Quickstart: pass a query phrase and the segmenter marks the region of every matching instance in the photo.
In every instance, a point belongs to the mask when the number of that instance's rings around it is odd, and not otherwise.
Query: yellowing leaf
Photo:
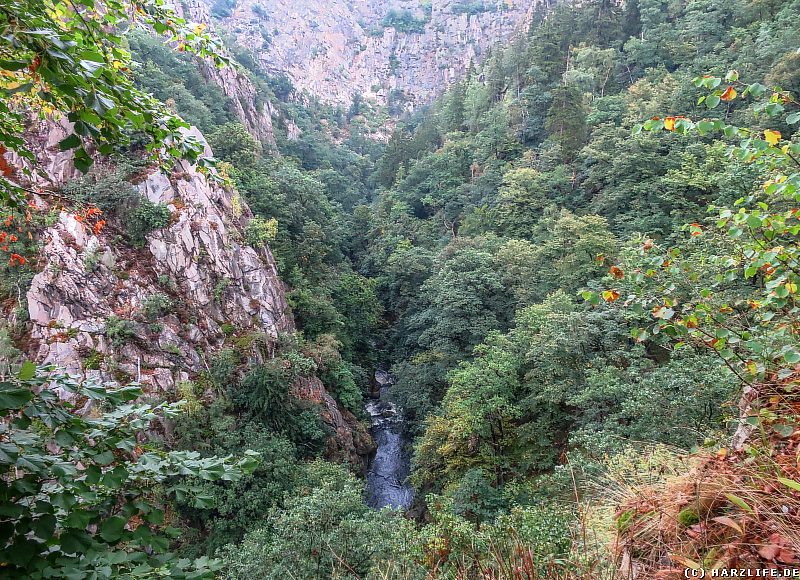
[[[721,100],[726,101],[731,101],[735,99],[738,93],[732,86],[728,86],[720,97]]]
[[[612,290],[607,290],[602,293],[603,299],[607,302],[613,302],[617,300],[620,296],[619,292]]]
[[[666,130],[670,131],[674,131],[676,118],[674,117],[666,117],[664,120],[664,126]]]
[[[702,570],[702,564],[699,563],[686,557],[674,554],[670,554],[670,559],[679,564],[683,566],[687,569],[696,570]]]
[[[765,140],[772,146],[774,146],[780,141],[781,137],[781,133],[778,131],[768,130],[764,130],[764,136]]]
[[[735,530],[740,534],[744,533],[743,529],[736,521],[729,517],[725,516],[720,516],[712,518],[712,520],[727,526]]]

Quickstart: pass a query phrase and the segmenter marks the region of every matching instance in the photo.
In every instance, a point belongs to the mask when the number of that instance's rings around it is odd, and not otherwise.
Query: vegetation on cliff
[[[203,130],[218,159],[217,170],[256,214],[243,234],[250,245],[271,247],[299,331],[272,338],[229,325],[204,368],[169,396],[187,400],[182,416],[170,406],[133,406],[139,390],[76,382],[24,364],[25,317],[0,328],[3,424],[2,437],[4,562],[46,578],[70,569],[109,577],[127,571],[228,577],[547,578],[682,577],[685,568],[742,567],[783,569],[800,559],[800,484],[797,409],[800,159],[800,5],[797,0],[670,3],[652,0],[617,3],[593,0],[535,15],[529,31],[475,65],[432,106],[398,122],[385,146],[368,137],[382,112],[360,100],[348,111],[297,96],[287,79],[264,74],[241,47],[230,47],[275,117],[279,155],[268,151],[236,118],[232,106],[183,59],[143,34],[130,37],[137,74],[124,77],[136,105],[165,108],[137,91],[148,90]],[[297,387],[317,376],[336,400],[335,409],[359,417],[372,372],[381,361],[392,361],[393,395],[405,410],[414,449],[412,481],[417,491],[416,520],[366,508],[354,458],[335,446],[323,401],[299,397]],[[170,220],[159,205],[119,195],[142,169],[133,150],[117,150],[112,174],[95,171],[62,191],[94,228],[99,217],[84,213],[91,201],[123,232],[117,243],[134,247]],[[167,279],[162,293],[150,297],[139,321],[109,319],[105,332],[117,348],[136,338],[137,325],[155,329],[174,309]],[[14,246],[0,292],[18,311],[36,264],[18,262],[36,249]],[[28,67],[31,46],[11,43],[3,82],[44,74]],[[21,129],[22,114],[14,110],[0,136],[9,152]],[[81,363],[87,371],[111,364],[91,351]],[[93,416],[76,412],[95,397],[108,401]],[[6,11],[5,29],[28,39],[32,28],[15,28]],[[44,385],[52,380],[72,394],[60,400]],[[455,11],[484,10],[478,3],[459,3]],[[45,228],[48,218],[36,217],[31,229]],[[81,29],[80,19],[70,11],[69,26]],[[54,18],[22,3],[36,18]]]

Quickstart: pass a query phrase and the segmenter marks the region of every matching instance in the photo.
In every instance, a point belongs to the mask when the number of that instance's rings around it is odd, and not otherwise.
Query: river
[[[410,471],[410,452],[408,442],[404,434],[402,410],[387,399],[392,383],[392,377],[384,371],[377,371],[375,377],[380,389],[380,398],[367,400],[365,408],[371,419],[371,432],[378,448],[368,470],[366,488],[367,502],[369,506],[378,509],[385,507],[408,509],[413,501],[413,490],[406,480]]]

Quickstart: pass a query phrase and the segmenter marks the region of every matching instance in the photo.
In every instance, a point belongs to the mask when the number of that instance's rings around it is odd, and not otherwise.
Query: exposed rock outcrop
[[[152,166],[132,179],[139,193],[154,203],[166,205],[170,214],[168,226],[149,233],[141,249],[119,242],[125,224],[110,225],[97,233],[84,219],[62,210],[53,225],[43,233],[43,246],[39,260],[42,269],[33,280],[27,296],[30,325],[29,354],[39,362],[56,364],[77,375],[99,376],[108,381],[138,380],[153,396],[174,398],[182,383],[196,379],[207,367],[210,356],[230,343],[231,335],[255,334],[263,337],[262,343],[272,344],[280,333],[294,332],[294,324],[273,257],[267,247],[253,248],[245,242],[244,229],[252,214],[235,191],[213,184],[188,163],[182,163],[168,176]],[[334,433],[329,444],[330,455],[362,466],[371,450],[369,436],[353,415],[340,408],[317,378],[303,379],[291,388],[296,396],[320,404],[322,416]],[[30,139],[50,182],[47,188],[56,189],[75,174],[69,158],[58,152],[57,142],[67,127],[51,122],[41,124]]]
[[[273,127],[272,119],[273,111],[268,101],[261,101],[257,96],[258,91],[252,81],[243,71],[231,66],[219,68],[209,59],[199,60],[199,67],[204,77],[210,82],[218,86],[230,100],[230,104],[233,112],[248,132],[274,154],[278,153]],[[207,5],[197,0],[186,0],[176,6],[176,11],[187,19],[197,23],[208,25],[212,23]]]
[[[310,0],[239,0],[229,16],[222,20],[222,26],[237,37],[241,44],[254,50],[265,70],[274,73],[286,73],[300,90],[320,97],[323,101],[348,105],[354,92],[386,103],[391,99],[408,109],[431,101],[445,88],[463,75],[472,60],[480,61],[490,47],[525,29],[530,23],[534,8],[553,3],[548,0],[522,2],[507,0],[494,1],[432,0],[427,10],[416,0],[332,0],[325,2]],[[420,32],[405,30],[400,21],[395,28],[391,19],[384,20],[393,9],[396,15],[415,18]]]

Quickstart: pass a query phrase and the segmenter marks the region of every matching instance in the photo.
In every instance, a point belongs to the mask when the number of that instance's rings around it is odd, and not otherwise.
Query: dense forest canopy
[[[535,6],[529,28],[477,61],[433,103],[395,120],[377,103],[357,98],[349,108],[332,106],[295,90],[287,76],[265,73],[249,50],[172,14],[159,2],[13,2],[0,8],[0,186],[9,214],[27,222],[18,232],[6,221],[0,291],[9,320],[0,324],[0,530],[0,576],[52,577],[397,578],[672,578],[702,567],[790,569],[800,558],[800,485],[798,420],[800,259],[800,0],[592,0]],[[223,346],[204,359],[204,369],[163,400],[135,385],[102,385],[31,364],[25,294],[41,265],[36,258],[61,206],[97,227],[101,216],[123,248],[140,248],[172,219],[166,207],[138,195],[132,184],[153,159],[170,168],[182,157],[197,162],[204,148],[186,128],[200,128],[217,159],[204,164],[210,177],[252,210],[242,242],[271,249],[297,329],[276,338],[223,326]],[[406,513],[368,508],[359,468],[330,452],[331,429],[320,406],[295,396],[289,386],[317,376],[340,408],[363,422],[375,369],[389,370],[395,381],[389,395],[403,410],[416,502]],[[34,113],[43,116],[64,112],[75,128],[57,147],[75,151],[75,165],[85,173],[56,191],[33,191],[23,185],[33,156],[23,137]],[[196,58],[214,56],[252,82],[258,109],[268,104],[274,124],[275,148],[246,128],[227,94],[201,74]],[[104,336],[121,351],[139,323],[155,332],[178,307],[168,279],[137,316],[108,319]],[[413,34],[426,20],[395,10],[382,23]],[[93,351],[82,360],[83,369],[105,369],[110,362]],[[460,2],[454,12],[486,13],[490,3]],[[33,195],[59,201],[48,210],[24,207]],[[78,412],[89,399],[96,402],[93,415]]]

